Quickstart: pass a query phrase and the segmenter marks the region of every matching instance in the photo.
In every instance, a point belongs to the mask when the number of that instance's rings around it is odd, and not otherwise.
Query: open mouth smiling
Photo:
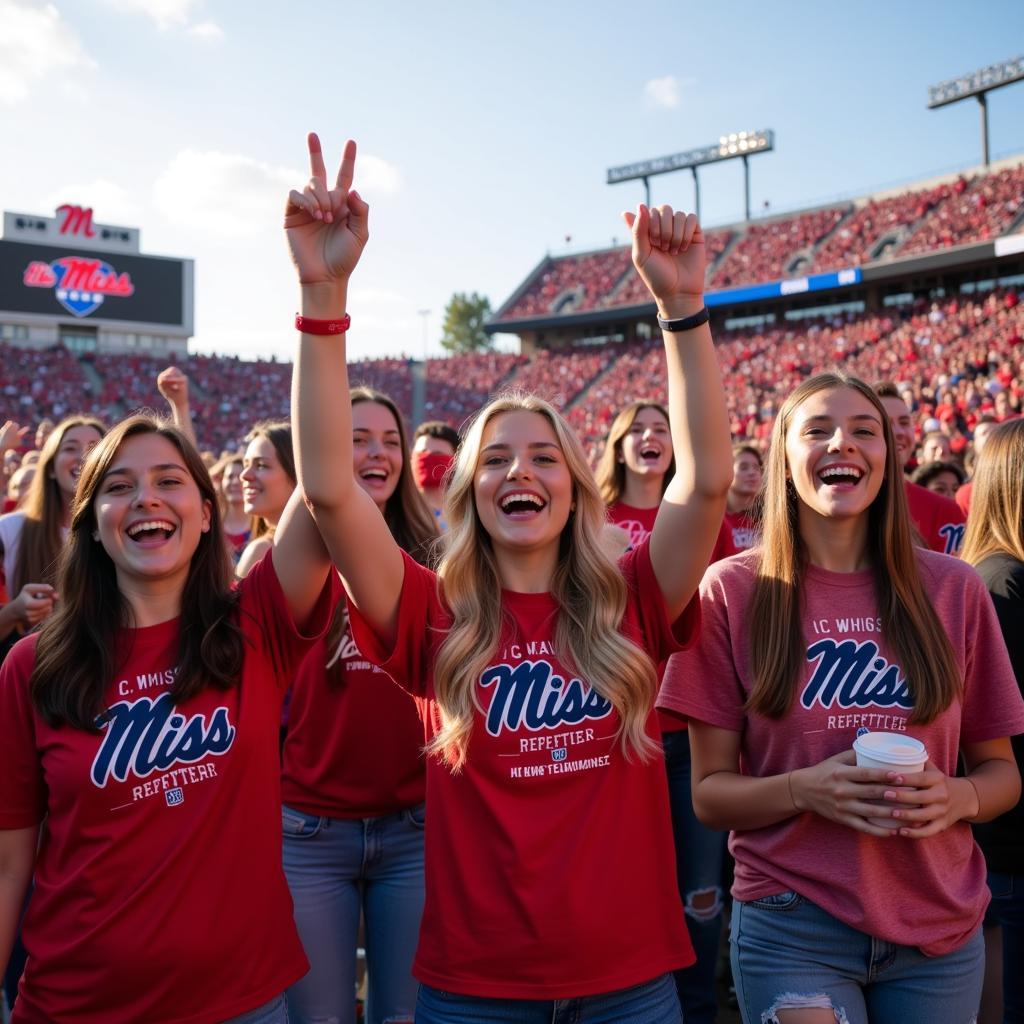
[[[148,542],[160,542],[168,540],[176,531],[176,527],[167,520],[148,520],[134,523],[126,531],[129,538],[137,543],[144,544]]]
[[[515,518],[527,517],[539,513],[546,507],[547,503],[541,496],[533,492],[525,491],[514,491],[503,496],[499,502],[500,509],[505,515]]]
[[[825,467],[817,474],[820,480],[828,486],[845,487],[850,488],[855,486],[865,477],[865,472],[861,468],[851,464],[836,464]]]

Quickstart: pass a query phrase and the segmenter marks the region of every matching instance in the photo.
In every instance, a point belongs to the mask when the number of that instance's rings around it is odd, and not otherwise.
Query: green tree
[[[474,292],[470,295],[465,293],[454,293],[446,308],[441,345],[450,352],[459,353],[492,348],[492,338],[485,333],[484,324],[491,312],[489,299]]]

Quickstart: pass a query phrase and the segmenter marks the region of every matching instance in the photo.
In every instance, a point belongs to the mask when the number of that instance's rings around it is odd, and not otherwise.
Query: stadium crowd
[[[310,184],[289,194],[284,226],[301,294],[294,364],[198,356],[168,368],[152,358],[3,349],[0,458],[8,505],[0,521],[0,722],[6,735],[0,785],[0,947],[15,1024],[273,1024],[356,1021],[357,946],[365,947],[364,1019],[371,1024],[675,1023],[715,1021],[718,952],[728,905],[736,1001],[745,1023],[1000,1020],[1024,1014],[1021,951],[1024,554],[1024,305],[1010,284],[870,311],[711,332],[704,288],[782,274],[848,218],[847,253],[863,252],[870,235],[912,215],[940,247],[1005,226],[1024,178],[993,176],[860,212],[837,206],[724,234],[708,261],[696,217],[663,206],[625,215],[632,249],[552,263],[515,306],[523,316],[594,306],[642,289],[659,312],[660,336],[512,356],[482,352],[414,367],[403,358],[346,363],[348,286],[368,239],[369,208],[353,186],[356,144],[347,144],[332,188],[316,135],[309,136]],[[731,901],[724,892],[725,833],[734,869]],[[428,421],[407,429],[418,386]]]

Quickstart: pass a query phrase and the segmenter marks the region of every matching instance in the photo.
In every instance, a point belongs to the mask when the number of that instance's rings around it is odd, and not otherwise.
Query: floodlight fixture
[[[743,160],[745,175],[746,218],[750,220],[749,156],[774,150],[774,132],[769,130],[734,132],[720,136],[717,143],[662,157],[607,169],[607,184],[639,179],[644,182],[646,201],[650,205],[650,191],[649,178],[656,175],[690,168],[694,178],[697,216],[700,216],[700,195],[697,169],[705,165],[738,158]]]
[[[987,93],[993,90],[1024,79],[1024,56],[1003,61],[928,87],[928,109],[933,109],[976,96],[979,103],[981,123],[983,162],[985,166],[989,166],[989,140],[987,106]]]

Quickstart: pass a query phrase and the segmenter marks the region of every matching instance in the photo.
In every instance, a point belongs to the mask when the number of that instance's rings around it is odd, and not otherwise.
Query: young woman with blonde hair
[[[179,428],[139,415],[123,421],[99,442],[84,464],[58,580],[61,601],[40,632],[19,641],[0,671],[4,769],[0,776],[0,962],[5,962],[30,877],[35,884],[22,931],[28,958],[11,1024],[73,1020],[86,1024],[223,1024],[285,1024],[284,991],[307,970],[281,865],[278,730],[282,694],[302,656],[325,626],[337,591],[323,542],[297,493],[281,517],[271,553],[236,587],[223,540],[215,491],[198,452]]]
[[[971,508],[961,558],[976,568],[991,595],[1018,685],[1024,690],[1024,420],[1017,419],[991,428],[976,462]],[[1024,962],[1024,801],[991,822],[975,827],[974,834],[985,855],[992,901],[986,916],[986,981],[981,1022],[1024,1020],[1024,979],[1018,966]],[[1018,735],[1011,741],[1018,768],[1024,774],[1024,736]],[[989,1005],[999,1003],[1001,993],[1002,1013],[989,1011]]]
[[[1024,711],[990,602],[975,572],[958,560],[915,546],[889,416],[870,386],[843,374],[822,374],[805,382],[784,402],[774,426],[766,473],[762,545],[710,568],[700,587],[704,629],[694,650],[670,662],[659,703],[690,717],[697,812],[709,826],[733,829],[730,846],[736,862],[732,927],[733,972],[744,1020],[791,1024],[968,1021],[977,1013],[983,963],[980,923],[987,900],[984,863],[967,822],[991,820],[1016,803],[1021,788],[1008,736],[1024,730]],[[922,742],[928,758],[924,771],[855,767],[854,740],[875,733],[893,734],[906,748]],[[955,777],[960,754],[968,775]]]
[[[421,982],[417,1021],[550,1021],[556,1002],[582,1021],[678,1023],[680,1015],[670,971],[692,961],[675,879],[665,780],[652,710],[657,661],[693,638],[699,626],[691,601],[719,528],[729,477],[728,423],[714,350],[703,307],[704,244],[696,219],[665,207],[629,215],[635,262],[665,318],[670,419],[679,471],[669,486],[651,539],[615,565],[601,549],[604,504],[577,437],[549,404],[531,396],[501,397],[481,411],[463,439],[445,502],[449,531],[436,575],[402,554],[369,497],[353,481],[344,333],[348,280],[366,241],[368,206],[351,187],[356,146],[347,144],[336,186],[329,190],[319,142],[310,136],[312,180],[289,197],[285,226],[301,286],[301,337],[293,394],[300,484],[348,589],[354,637],[361,651],[421,700],[428,741],[427,898],[414,972]]]

